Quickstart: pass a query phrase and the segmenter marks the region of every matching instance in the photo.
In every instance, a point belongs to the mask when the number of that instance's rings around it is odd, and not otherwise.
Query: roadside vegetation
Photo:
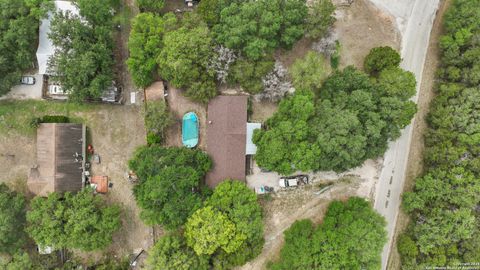
[[[24,72],[34,67],[36,46],[38,39],[38,30],[40,19],[45,16],[52,3],[46,0],[18,0],[14,1],[10,0],[0,0],[0,7],[0,41],[0,96],[8,92],[15,85],[19,84],[21,76]]]
[[[253,139],[258,148],[255,158],[259,166],[287,175],[297,171],[325,171],[332,170],[340,172],[361,165],[365,160],[378,157],[386,151],[388,141],[399,137],[401,129],[408,125],[416,111],[416,105],[408,99],[414,95],[416,82],[413,74],[398,68],[399,62],[380,63],[374,62],[373,67],[380,72],[376,76],[371,77],[351,66],[333,73],[322,82],[323,72],[321,57],[313,54],[307,54],[306,59],[295,64],[293,70],[293,81],[296,86],[303,87],[296,90],[295,94],[283,100],[274,116],[266,121],[266,129],[255,131]],[[383,52],[374,48],[367,60]],[[394,56],[399,59],[398,53],[390,49],[394,52]]]
[[[480,23],[480,1],[455,0],[445,15],[444,23],[445,33],[440,39],[441,57],[441,66],[438,73],[437,95],[434,100],[428,118],[429,130],[426,136],[425,173],[416,180],[413,192],[406,192],[403,197],[403,209],[411,215],[412,220],[404,234],[399,237],[397,246],[400,253],[403,269],[423,269],[431,266],[454,267],[462,263],[480,261],[480,245],[479,216],[480,190],[478,154],[478,136],[480,129],[478,119],[480,95],[480,58],[479,49]]]
[[[386,223],[383,217],[379,215],[364,198],[352,197],[345,202],[333,201],[329,206],[321,224],[316,226],[309,220],[298,220],[289,229],[284,232],[285,243],[281,250],[279,260],[270,263],[268,268],[272,270],[279,270],[302,269],[306,270],[315,269],[381,269],[381,252],[387,240],[387,234],[385,228]]]

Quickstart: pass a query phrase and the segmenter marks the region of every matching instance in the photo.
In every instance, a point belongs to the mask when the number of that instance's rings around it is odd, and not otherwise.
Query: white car
[[[63,95],[64,93],[64,92],[61,86],[60,85],[52,84],[48,86],[48,90],[50,94],[57,95]]]
[[[34,85],[36,81],[36,79],[32,76],[22,76],[21,79],[21,84],[30,85]]]
[[[294,187],[299,186],[297,185],[307,184],[309,183],[309,179],[308,175],[297,175],[295,176],[285,177],[281,177],[279,180],[279,186],[283,188]]]

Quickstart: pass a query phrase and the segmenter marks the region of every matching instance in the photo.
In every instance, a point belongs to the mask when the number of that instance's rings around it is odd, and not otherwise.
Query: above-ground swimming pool
[[[182,142],[184,146],[188,148],[192,148],[196,146],[198,143],[199,137],[198,139],[199,133],[199,124],[197,115],[193,112],[188,112],[183,116],[182,125]]]

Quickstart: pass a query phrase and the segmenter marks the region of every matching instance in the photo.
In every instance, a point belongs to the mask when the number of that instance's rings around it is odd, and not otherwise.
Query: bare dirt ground
[[[122,255],[130,254],[137,248],[147,248],[152,245],[151,228],[144,225],[139,216],[139,211],[132,193],[132,185],[125,179],[125,174],[128,170],[128,161],[137,147],[146,144],[145,139],[145,131],[143,118],[139,107],[133,106],[114,106],[106,109],[98,110],[93,114],[83,115],[83,117],[86,121],[91,135],[91,141],[96,153],[100,155],[101,159],[101,164],[92,164],[92,175],[107,175],[113,186],[106,195],[103,195],[109,203],[116,203],[120,205],[122,209],[122,226],[119,232],[114,235],[114,241],[109,251],[115,254]]]
[[[433,26],[423,75],[421,85],[421,89],[418,99],[418,111],[416,115],[408,161],[404,191],[408,191],[412,190],[415,182],[415,178],[421,175],[423,171],[424,137],[428,128],[426,117],[429,111],[430,103],[435,95],[434,89],[435,87],[435,73],[439,65],[439,38],[442,33],[442,28],[443,16],[452,0],[447,0],[442,2],[436,19]],[[387,269],[400,269],[400,257],[396,245],[398,237],[406,228],[409,222],[409,216],[401,210],[398,218],[388,265]]]
[[[276,112],[278,105],[279,104],[271,102],[267,102],[261,101],[263,102],[252,101],[252,114],[250,117],[249,122],[264,122],[269,118]]]
[[[335,31],[338,35],[341,46],[341,55],[340,66],[344,67],[348,65],[353,65],[360,68],[363,68],[363,60],[370,50],[372,48],[379,46],[390,46],[397,49],[400,49],[400,36],[395,26],[395,23],[392,18],[387,16],[372,4],[366,0],[355,0],[353,4],[349,7],[339,7],[336,12],[337,21],[334,26]]]
[[[14,134],[4,135],[0,136],[0,182],[14,183],[15,181],[26,182],[28,175],[30,169],[35,162],[35,155],[36,149],[33,137],[25,137]]]
[[[182,146],[181,132],[182,124],[182,118],[185,113],[192,111],[196,113],[199,118],[199,146],[202,150],[206,150],[206,122],[207,110],[205,105],[191,101],[191,100],[184,96],[181,90],[169,86],[168,95],[166,101],[170,109],[173,114],[175,119],[175,123],[167,130],[166,139],[166,145],[171,146]]]

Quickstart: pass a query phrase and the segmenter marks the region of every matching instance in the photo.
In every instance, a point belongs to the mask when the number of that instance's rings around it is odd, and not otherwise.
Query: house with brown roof
[[[36,164],[30,171],[29,177],[27,181],[27,185],[30,192],[37,196],[46,196],[50,193],[55,192],[75,192],[81,190],[84,184],[85,158],[86,128],[84,124],[56,123],[44,123],[39,125],[37,132],[37,160]]]
[[[261,124],[255,124],[247,123],[247,108],[248,96],[218,96],[210,101],[208,105],[207,124],[207,152],[213,161],[213,168],[206,176],[206,182],[208,186],[214,187],[226,179],[232,179],[245,181],[247,168],[246,167],[248,155],[254,154],[256,149],[251,141],[251,134],[247,137],[247,130],[253,133],[254,128],[259,128]]]

